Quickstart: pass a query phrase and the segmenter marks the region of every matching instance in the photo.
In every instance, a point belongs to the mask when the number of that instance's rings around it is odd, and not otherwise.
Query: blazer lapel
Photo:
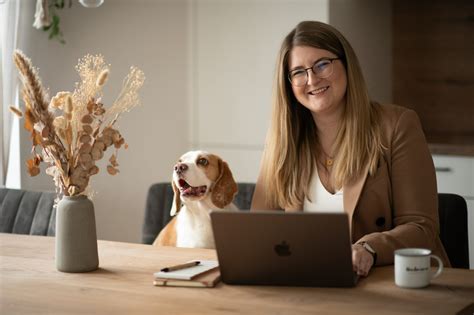
[[[359,199],[362,189],[367,178],[369,166],[367,163],[363,171],[361,176],[360,176],[354,180],[347,184],[343,185],[343,203],[344,211],[348,214],[350,231],[352,236],[352,219],[354,211]]]

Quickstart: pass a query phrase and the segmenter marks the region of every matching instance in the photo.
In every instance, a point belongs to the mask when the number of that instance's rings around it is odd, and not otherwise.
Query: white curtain
[[[12,129],[12,116],[9,111],[9,106],[13,105],[17,106],[18,98],[18,82],[12,57],[13,52],[17,45],[17,38],[20,10],[20,0],[0,0],[0,46],[1,52],[0,75],[0,98],[1,102],[0,117],[1,124],[0,133],[0,148],[1,152],[0,157],[1,166],[0,171],[1,187],[5,186],[9,161],[11,143]]]

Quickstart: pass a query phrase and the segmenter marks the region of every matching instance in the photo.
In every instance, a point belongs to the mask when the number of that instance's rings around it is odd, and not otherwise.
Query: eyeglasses
[[[312,69],[311,70],[317,77],[322,78],[326,78],[330,76],[333,72],[333,61],[341,58],[335,57],[337,58],[325,58],[321,59],[314,63],[311,67],[303,69],[296,69],[289,72],[288,78],[291,84],[294,86],[300,87],[306,85],[308,81],[308,70]]]

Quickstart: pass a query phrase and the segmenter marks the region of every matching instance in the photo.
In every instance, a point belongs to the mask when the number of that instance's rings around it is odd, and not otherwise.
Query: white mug
[[[428,286],[431,280],[439,276],[443,270],[443,263],[439,257],[431,254],[431,250],[420,248],[407,248],[403,249],[395,250],[394,254],[395,282],[397,286],[408,288],[420,288]],[[438,270],[434,273],[431,272],[431,258],[438,260]]]

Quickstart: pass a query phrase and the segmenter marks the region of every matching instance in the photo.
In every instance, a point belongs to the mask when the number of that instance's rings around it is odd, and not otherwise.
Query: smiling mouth
[[[329,89],[329,86],[325,86],[327,87],[322,87],[318,89],[312,91],[307,94],[313,95],[316,95],[324,92]]]
[[[199,197],[204,195],[205,194],[207,190],[207,186],[203,185],[204,186],[198,186],[194,187],[190,185],[183,179],[179,179],[178,183],[180,192],[183,197]]]

